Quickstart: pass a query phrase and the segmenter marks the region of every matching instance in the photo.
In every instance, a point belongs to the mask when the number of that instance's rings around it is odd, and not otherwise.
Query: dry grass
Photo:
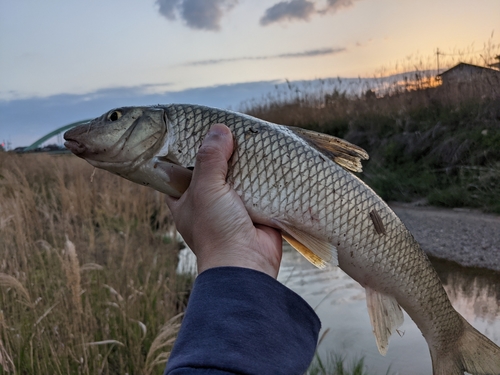
[[[0,374],[161,374],[179,324],[178,314],[184,309],[191,280],[175,275],[177,248],[166,236],[172,225],[162,194],[98,170],[90,183],[92,168],[85,162],[72,156],[0,154]]]
[[[373,76],[366,79],[322,79],[315,82],[293,83],[287,82],[287,86],[276,86],[276,90],[262,98],[247,102],[242,105],[241,110],[252,115],[280,124],[310,127],[330,133],[334,127],[336,133],[349,131],[348,124],[354,124],[363,118],[370,117],[375,121],[377,116],[389,116],[395,119],[405,120],[421,108],[439,105],[456,107],[475,99],[500,98],[500,84],[497,79],[487,77],[462,85],[440,87],[441,81],[437,74],[437,63],[435,54],[424,56],[416,53],[378,69]],[[440,49],[439,72],[441,73],[461,62],[486,67],[497,61],[495,57],[500,55],[500,43],[495,43],[494,33],[481,47],[472,45],[463,50],[451,49]]]

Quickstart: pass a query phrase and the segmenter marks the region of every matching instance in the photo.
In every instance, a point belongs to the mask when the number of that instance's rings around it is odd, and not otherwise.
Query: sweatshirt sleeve
[[[267,375],[285,375],[304,374],[313,358],[320,328],[320,321],[311,307],[298,295],[268,275],[251,269],[232,267],[221,267],[207,270],[199,275],[195,281],[181,328],[165,370],[165,375],[205,374],[222,375],[232,374]]]

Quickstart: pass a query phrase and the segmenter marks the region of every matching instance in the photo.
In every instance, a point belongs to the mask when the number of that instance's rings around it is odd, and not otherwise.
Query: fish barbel
[[[500,374],[500,348],[470,325],[452,306],[438,277],[427,257],[400,219],[374,191],[351,172],[361,171],[361,160],[369,157],[364,150],[338,138],[298,128],[278,125],[235,112],[200,106],[171,104],[163,106],[139,107],[126,107],[112,110],[89,123],[74,128],[65,133],[66,147],[93,165],[175,197],[180,197],[189,185],[197,151],[211,125],[222,122],[231,129],[235,143],[234,153],[229,161],[227,180],[241,198],[254,222],[280,229],[284,239],[316,266],[322,267],[329,263],[337,265],[366,289],[368,311],[379,351],[385,355],[390,335],[403,323],[402,307],[416,323],[428,343],[434,375],[456,375],[467,371],[473,374]]]

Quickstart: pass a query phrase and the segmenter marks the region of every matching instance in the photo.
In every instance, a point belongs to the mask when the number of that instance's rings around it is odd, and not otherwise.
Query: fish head
[[[69,130],[64,134],[65,146],[77,156],[84,159],[95,167],[105,169],[113,173],[128,172],[136,168],[146,160],[151,158],[161,147],[167,131],[165,111],[161,108],[151,107],[124,107],[111,110],[88,123],[77,126]]]
[[[84,159],[95,167],[105,170],[137,183],[148,186],[174,197],[180,197],[190,184],[192,174],[191,170],[180,165],[175,158],[169,159],[166,154],[168,150],[168,119],[164,107],[124,107],[114,109],[95,119],[90,122],[75,127],[64,133],[65,146],[76,155]]]

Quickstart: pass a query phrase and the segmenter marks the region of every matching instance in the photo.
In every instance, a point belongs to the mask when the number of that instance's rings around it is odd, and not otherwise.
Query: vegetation
[[[54,156],[35,154],[19,155],[0,153],[0,302],[0,374],[161,374],[179,324],[179,315],[184,309],[192,280],[175,274],[177,247],[167,236],[173,226],[162,194],[97,170],[91,183],[92,168],[84,161],[72,156]]]
[[[74,157],[33,154],[16,155],[2,152],[0,156],[0,330],[0,374],[158,374],[162,372],[178,328],[192,282],[190,277],[175,274],[178,247],[172,234],[173,226],[162,194],[90,167],[87,163]],[[245,112],[277,123],[304,127],[342,137],[366,149],[371,156],[361,177],[386,200],[408,201],[424,198],[431,204],[451,207],[464,206],[500,213],[500,85],[485,79],[462,86],[437,87],[433,76],[418,63],[412,77],[389,85],[381,79],[361,94],[340,90],[318,90],[310,95],[289,83],[289,92],[248,106]],[[307,374],[365,374],[362,359],[346,370],[343,359],[333,355],[324,362],[317,355]]]
[[[325,359],[322,359],[317,349],[314,356],[314,357],[305,375],[372,375],[368,372],[365,372],[364,358],[355,359],[348,365],[345,357],[334,352],[329,352]],[[328,327],[321,336],[318,342],[318,347],[319,347],[330,330]],[[386,373],[386,375],[390,375],[390,366]]]
[[[373,87],[359,95],[338,90],[328,93],[324,90],[314,93],[308,93],[301,87],[289,84],[290,93],[272,95],[262,102],[253,102],[244,109],[250,114],[277,123],[308,128],[341,137],[366,149],[370,155],[370,160],[364,163],[364,172],[360,175],[383,199],[391,201],[412,201],[424,198],[432,205],[451,207],[475,207],[486,211],[500,213],[500,124],[500,79],[476,79],[468,83],[437,86],[430,72],[413,72],[409,78],[402,78],[388,86],[386,81],[374,80]]]
[[[346,368],[345,360],[342,356],[336,355],[332,353],[325,362],[321,358],[318,354],[316,354],[313,361],[310,366],[306,375],[368,375],[364,370],[364,360],[362,359],[353,362],[351,367]]]

